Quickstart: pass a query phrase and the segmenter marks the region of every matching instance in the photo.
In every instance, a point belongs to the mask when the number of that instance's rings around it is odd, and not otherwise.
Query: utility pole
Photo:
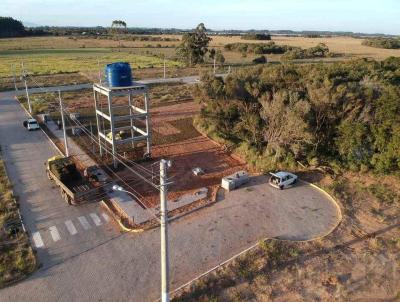
[[[214,75],[216,74],[216,55],[214,55],[213,63]]]
[[[169,302],[169,267],[168,244],[168,233],[167,226],[168,228],[167,205],[167,167],[171,166],[171,162],[161,158],[160,165],[160,218],[161,230],[160,228],[161,236],[161,291],[161,302]]]
[[[11,66],[13,73],[13,80],[16,93],[17,91],[18,93],[18,88],[16,82],[16,75],[15,64],[12,64]]]
[[[67,139],[65,123],[64,114],[63,105],[61,95],[60,89],[58,92],[59,96],[60,110],[62,122],[62,126],[64,139],[65,152],[67,157],[69,156],[69,151]]]
[[[32,110],[30,100],[28,89],[26,78],[26,73],[25,71],[23,61],[21,64],[22,72],[22,76],[24,81],[26,93],[28,105],[29,113],[33,114],[32,113]]]
[[[100,65],[100,61],[101,60],[97,59],[98,65],[98,70],[99,84],[101,85],[102,84],[101,73]]]

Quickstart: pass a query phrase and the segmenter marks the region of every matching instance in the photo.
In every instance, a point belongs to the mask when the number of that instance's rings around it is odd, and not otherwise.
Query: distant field
[[[126,40],[117,41],[105,39],[83,38],[74,39],[71,37],[27,37],[23,38],[0,39],[0,51],[9,50],[43,49],[88,48],[112,48],[123,47],[121,48],[144,47],[150,45],[154,47],[161,45],[161,47],[174,46],[178,45],[179,41],[124,41]],[[170,37],[176,39],[181,37],[179,36],[171,36],[165,35],[164,38]],[[152,37],[158,37],[157,35]]]
[[[145,69],[160,68],[164,65],[161,57],[167,57],[167,68],[184,66],[175,60],[177,59],[174,47],[178,45],[180,41],[119,41],[90,38],[54,37],[31,37],[27,38],[0,39],[0,77],[12,76],[11,64],[16,64],[16,74],[20,74],[20,62],[24,62],[30,72],[37,74],[50,74],[79,72],[90,73],[98,70],[98,60],[102,69],[106,63],[117,61],[128,61],[134,69]],[[333,60],[340,60],[358,57],[366,57],[381,60],[391,56],[400,56],[400,49],[382,49],[369,47],[361,44],[363,40],[349,37],[316,38],[294,37],[281,37],[273,36],[272,39],[276,44],[296,46],[304,48],[315,46],[319,43],[326,43],[332,52],[344,54],[342,56]],[[269,41],[243,40],[238,36],[229,37],[221,36],[212,36],[210,47],[221,49],[226,59],[225,65],[235,65],[250,64],[257,55],[249,54],[244,57],[239,53],[234,51],[225,51],[223,46],[229,43],[241,42],[250,43],[265,43]],[[269,62],[280,60],[281,55],[266,55]],[[181,39],[179,35],[173,36],[163,36],[164,38]]]
[[[141,55],[123,51],[119,52],[104,48],[93,49],[86,48],[82,49],[37,49],[12,51],[8,50],[4,51],[0,51],[0,77],[11,75],[11,65],[16,64],[16,73],[20,74],[22,61],[30,72],[36,74],[48,74],[67,73],[85,71],[93,71],[98,70],[98,63],[103,69],[105,64],[118,61],[125,61],[130,63],[132,67],[136,69],[141,68],[163,67],[163,59],[150,55]],[[167,67],[175,67],[183,65],[177,61],[166,60]]]
[[[361,44],[363,40],[350,37],[334,37],[330,38],[326,37],[320,38],[290,37],[285,37],[273,36],[272,41],[279,45],[286,45],[295,46],[303,48],[309,48],[315,46],[319,43],[324,43],[329,47],[330,51],[343,54],[347,57],[367,57],[381,60],[391,56],[400,56],[400,49],[384,49],[372,48]],[[267,43],[270,41],[248,40],[243,40],[238,36],[229,37],[217,36],[212,39],[211,46],[222,47],[229,43]]]

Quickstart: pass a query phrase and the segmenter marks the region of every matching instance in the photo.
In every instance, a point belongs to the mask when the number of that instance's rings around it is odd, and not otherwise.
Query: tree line
[[[25,28],[21,22],[10,17],[0,17],[0,38],[13,37],[21,37],[26,35],[26,32]]]
[[[241,39],[246,40],[271,40],[271,36],[270,34],[260,33],[261,34],[253,33],[246,33],[248,34],[241,35]]]
[[[299,47],[292,46],[286,45],[278,45],[271,41],[267,43],[230,43],[225,45],[224,50],[240,52],[244,57],[248,54],[284,54],[283,59],[289,59],[287,60],[296,59],[321,58],[338,56],[338,54],[331,52],[326,44],[320,43],[314,47],[303,49]]]
[[[363,41],[362,44],[368,46],[377,48],[394,49],[399,49],[400,47],[400,38],[371,38]]]
[[[400,58],[393,57],[380,62],[363,59],[331,64],[319,64],[297,65],[290,64],[253,67],[237,71],[224,79],[208,74],[204,75],[196,90],[197,97],[202,105],[201,113],[194,123],[198,129],[223,142],[243,155],[252,166],[264,170],[286,167],[292,168],[297,166],[297,161],[314,165],[323,163],[333,166],[346,167],[356,170],[372,170],[383,173],[400,172]]]

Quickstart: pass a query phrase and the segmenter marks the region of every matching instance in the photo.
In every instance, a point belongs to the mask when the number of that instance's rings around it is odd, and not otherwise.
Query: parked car
[[[38,123],[35,119],[31,118],[23,122],[23,126],[29,131],[33,130],[37,130],[41,128],[40,127]]]
[[[285,188],[291,187],[292,186],[297,182],[298,178],[296,175],[288,172],[282,171],[280,171],[276,173],[269,172],[271,176],[269,180],[269,184],[274,187],[282,190]]]

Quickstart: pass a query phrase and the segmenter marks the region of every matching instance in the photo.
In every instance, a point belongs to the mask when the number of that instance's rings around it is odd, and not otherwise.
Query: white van
[[[36,120],[36,119],[31,118],[23,122],[24,127],[29,131],[33,130],[37,130],[41,128],[40,127],[37,121]]]

